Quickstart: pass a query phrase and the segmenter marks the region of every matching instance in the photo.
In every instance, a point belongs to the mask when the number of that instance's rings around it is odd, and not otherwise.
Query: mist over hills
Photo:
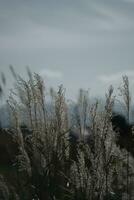
[[[8,108],[7,104],[3,104],[5,105],[0,106],[0,126],[3,128],[9,128],[11,125],[11,116],[9,106]],[[68,112],[70,121],[72,120],[71,124],[72,123],[76,120],[71,118],[75,118],[77,114],[78,110],[77,111],[77,106],[78,106],[76,102],[71,102],[70,104],[70,102],[66,105],[68,105]],[[125,111],[123,109],[122,105],[120,105],[120,104],[116,102],[114,105],[113,112],[121,114],[125,116],[126,116]],[[103,109],[105,105],[105,99],[101,99],[103,98],[99,99],[98,98],[99,104],[98,110],[100,111],[103,110]],[[131,106],[130,117],[130,123],[134,124],[134,105]],[[52,103],[47,103],[47,110],[51,112],[53,108],[51,104]],[[92,98],[90,100],[90,104],[91,106],[94,102],[95,104],[96,99]],[[26,118],[25,114],[26,114],[25,112],[23,118],[26,119],[25,116]]]

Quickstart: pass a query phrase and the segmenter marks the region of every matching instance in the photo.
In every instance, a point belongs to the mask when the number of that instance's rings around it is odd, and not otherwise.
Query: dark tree
[[[120,148],[124,148],[125,149],[129,152],[134,156],[134,141],[133,130],[132,132],[133,128],[133,125],[128,123],[128,122],[124,116],[120,114],[114,114],[111,121],[112,121],[112,125],[113,129],[117,134],[117,145],[121,146],[120,147]]]

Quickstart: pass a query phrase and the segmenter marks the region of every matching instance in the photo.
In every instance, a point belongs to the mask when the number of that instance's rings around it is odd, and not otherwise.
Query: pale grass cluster
[[[130,155],[128,153],[126,160],[123,153],[116,145],[116,136],[112,129],[111,120],[115,98],[112,86],[109,89],[105,99],[105,107],[100,110],[98,100],[93,104],[91,105],[88,91],[80,90],[78,101],[76,105],[77,112],[73,113],[73,116],[70,116],[68,105],[65,98],[65,90],[62,85],[59,87],[57,92],[52,89],[50,91],[48,103],[47,99],[48,92],[47,94],[43,79],[37,74],[32,74],[28,71],[29,78],[27,82],[15,74],[16,86],[15,91],[11,91],[11,94],[8,100],[8,105],[10,108],[12,119],[12,126],[14,130],[14,135],[19,147],[18,154],[15,162],[19,191],[16,191],[17,197],[15,198],[27,200],[33,199],[48,200],[87,200],[122,199],[121,194],[124,187],[127,188],[125,192],[128,192],[128,185],[130,186],[129,171],[130,163],[129,159]],[[74,160],[70,159],[70,147],[69,134],[71,129],[76,130],[80,138],[77,147],[77,159]],[[130,105],[129,83],[127,77],[123,77],[123,81],[124,85],[120,90],[125,103],[129,119]],[[24,136],[20,126],[25,123],[30,131],[31,129],[31,134]],[[84,134],[87,127],[89,132],[90,138],[89,144],[85,143],[85,138]],[[129,199],[128,194],[124,199]],[[127,168],[127,178],[125,173]],[[123,182],[125,179],[126,185]],[[8,195],[8,188],[6,189]]]

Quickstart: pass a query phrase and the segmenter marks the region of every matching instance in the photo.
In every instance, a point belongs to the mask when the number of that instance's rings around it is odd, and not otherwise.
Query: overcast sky
[[[102,95],[111,83],[116,87],[120,84],[122,75],[128,75],[133,86],[134,84],[134,0],[0,0],[0,71],[3,71],[8,78],[8,85],[12,77],[10,76],[9,65],[13,65],[16,71],[23,76],[25,76],[25,67],[29,66],[31,70],[42,75],[46,81],[47,85],[56,87],[61,84],[63,84],[67,91],[68,98],[76,98],[78,88],[91,89],[91,95]]]

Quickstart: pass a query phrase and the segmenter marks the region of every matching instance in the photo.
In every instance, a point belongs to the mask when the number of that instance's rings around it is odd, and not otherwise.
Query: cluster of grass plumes
[[[47,101],[47,92],[42,78],[37,74],[32,75],[28,70],[29,79],[27,82],[13,72],[16,82],[16,86],[15,91],[12,91],[7,102],[11,112],[12,120],[11,120],[14,133],[14,138],[18,146],[18,152],[14,161],[15,175],[15,182],[12,186],[14,193],[14,199],[27,200],[34,199],[45,200],[84,200],[121,199],[120,195],[124,189],[122,173],[125,171],[121,170],[127,165],[127,176],[129,164],[128,157],[125,161],[122,151],[116,146],[115,135],[112,129],[111,120],[112,112],[115,98],[113,95],[113,88],[110,87],[106,96],[106,100],[104,108],[100,110],[98,99],[95,103],[91,104],[89,99],[88,92],[81,90],[78,101],[75,106],[75,111],[71,117],[65,97],[65,89],[61,86],[59,87],[57,92],[51,89],[49,95],[49,101]],[[79,142],[72,148],[70,144],[69,134],[72,129],[75,129],[79,135]],[[5,192],[5,194],[9,195],[10,187],[10,182],[7,187],[5,182],[0,181]],[[90,127],[89,132],[90,134],[89,143],[86,143],[84,134],[87,129],[87,126]],[[24,135],[24,129],[20,128],[22,124],[27,127]],[[71,155],[75,153],[75,157]]]

